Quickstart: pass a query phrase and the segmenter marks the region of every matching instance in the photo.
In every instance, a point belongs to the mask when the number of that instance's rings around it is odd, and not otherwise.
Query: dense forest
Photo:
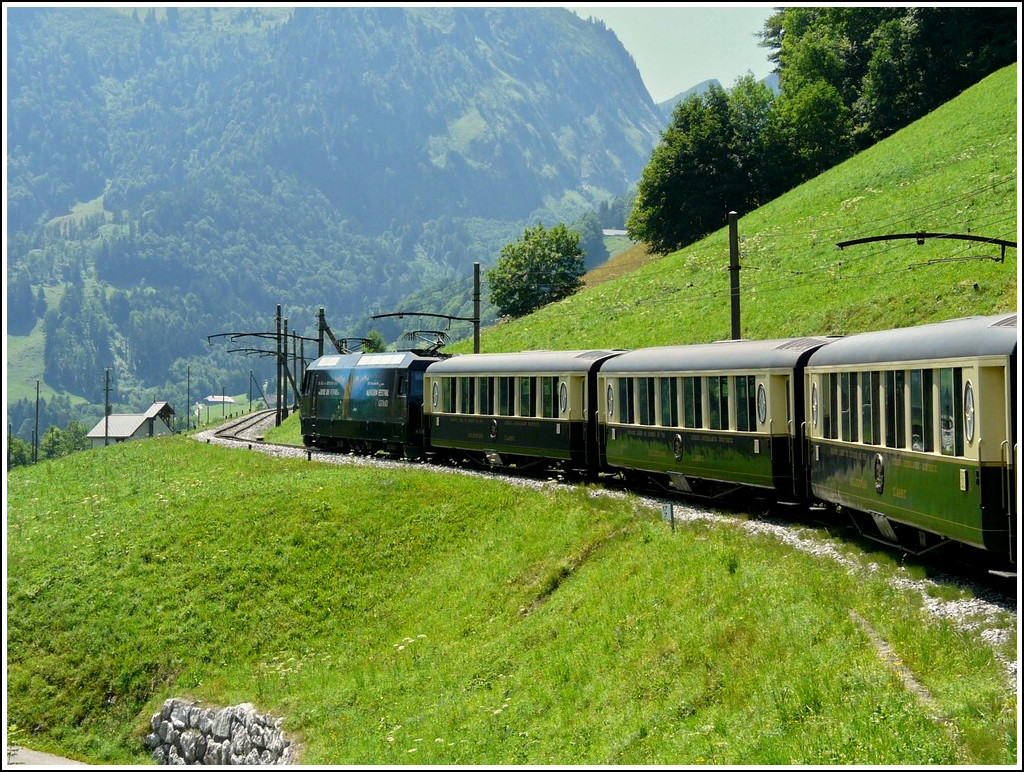
[[[750,77],[742,78],[727,91],[715,83],[680,101],[639,183],[636,203],[627,220],[629,235],[662,255],[678,250],[721,228],[729,211],[749,212],[838,164],[934,110],[986,76],[1017,60],[1017,8],[956,8],[880,7],[782,8],[767,20],[761,39],[777,66],[779,93]]]
[[[559,8],[225,8],[8,8],[7,345],[38,352],[41,366],[7,373],[16,384],[7,422],[26,441],[33,431],[35,405],[27,397],[30,375],[40,371],[48,394],[41,402],[40,430],[75,419],[91,426],[103,413],[105,373],[112,374],[114,410],[136,412],[160,399],[181,407],[203,393],[241,394],[274,371],[270,358],[210,344],[209,336],[228,331],[270,331],[279,305],[298,335],[312,336],[320,306],[339,337],[380,333],[391,343],[401,337],[401,323],[371,316],[401,310],[470,316],[473,263],[492,266],[503,248],[528,227],[569,223],[578,233],[590,268],[602,258],[601,227],[624,227],[656,251],[669,252],[723,226],[728,210],[749,211],[920,117],[999,67],[1016,60],[1017,8],[782,8],[768,20],[761,40],[777,67],[778,90],[745,77],[728,89],[705,83],[676,105],[666,128],[664,106],[653,105],[632,59],[609,29]]]
[[[611,31],[562,9],[465,9],[380,7],[272,9],[95,9],[13,8],[8,10],[8,270],[10,335],[45,335],[45,386],[91,403],[85,416],[98,418],[106,367],[113,371],[117,410],[140,410],[156,399],[184,405],[189,368],[193,395],[245,392],[250,368],[272,372],[265,358],[246,359],[206,340],[220,332],[270,330],[279,304],[297,334],[315,335],[316,312],[323,306],[337,335],[366,336],[372,315],[409,308],[468,317],[474,262],[487,266],[528,223],[581,222],[583,240],[602,250],[597,210],[613,216],[613,202],[633,186],[663,125],[632,60]],[[29,405],[9,406],[14,430],[26,439]],[[377,325],[389,341],[401,336],[402,329],[386,319]]]

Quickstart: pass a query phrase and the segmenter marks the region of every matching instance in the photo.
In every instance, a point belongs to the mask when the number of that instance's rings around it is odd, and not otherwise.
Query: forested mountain
[[[570,222],[627,191],[639,177],[664,124],[629,55],[603,23],[583,20],[563,8],[343,8],[239,9],[8,8],[7,12],[8,338],[45,334],[43,379],[48,388],[102,406],[105,367],[113,372],[115,406],[137,410],[160,398],[184,407],[187,369],[192,394],[245,392],[250,367],[272,372],[271,364],[207,345],[207,336],[228,331],[271,330],[278,303],[296,333],[314,335],[316,308],[323,306],[337,335],[366,335],[371,314],[396,311],[409,296],[438,306],[419,310],[468,316],[473,262],[488,266],[526,224]],[[10,392],[25,397],[27,382]]]
[[[728,211],[754,211],[931,112],[989,74],[1016,61],[1019,7],[779,7],[760,35],[778,69],[770,79],[741,78],[727,90],[713,80],[697,85],[670,108],[653,103],[630,56],[607,27],[558,8],[7,8],[7,364],[11,426],[26,440],[32,431],[30,389],[43,383],[40,427],[100,417],[108,371],[115,409],[139,410],[159,399],[183,408],[194,394],[243,394],[256,378],[268,381],[274,362],[254,339],[210,346],[207,337],[234,332],[271,333],[279,307],[291,332],[311,337],[320,306],[338,337],[379,336],[396,342],[407,323],[371,316],[398,311],[471,316],[473,262],[486,269],[527,227],[565,223],[579,231],[591,269],[604,251],[600,228],[625,226],[631,239],[660,254],[671,254],[723,226]],[[484,322],[495,318],[484,287]]]

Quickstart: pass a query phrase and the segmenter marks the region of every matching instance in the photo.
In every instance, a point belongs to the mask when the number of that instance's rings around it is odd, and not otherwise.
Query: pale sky
[[[737,79],[749,71],[758,81],[770,74],[773,66],[767,59],[768,49],[760,47],[757,35],[777,7],[769,4],[739,3],[712,5],[672,3],[643,3],[635,4],[610,3],[587,6],[563,6],[584,19],[591,17],[602,20],[617,36],[624,47],[632,56],[654,102],[663,102],[706,80],[717,79],[724,89],[731,88]]]

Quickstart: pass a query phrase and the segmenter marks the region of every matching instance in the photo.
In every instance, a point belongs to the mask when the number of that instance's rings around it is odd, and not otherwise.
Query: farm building
[[[165,402],[156,402],[143,414],[113,414],[101,419],[87,435],[93,448],[124,441],[171,434],[171,422],[174,411],[171,405]]]

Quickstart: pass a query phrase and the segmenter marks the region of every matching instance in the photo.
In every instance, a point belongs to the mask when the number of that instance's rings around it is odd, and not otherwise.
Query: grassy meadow
[[[1016,640],[993,646],[924,611],[919,591],[893,588],[892,578],[922,578],[886,551],[870,551],[808,524],[805,538],[832,542],[860,566],[853,570],[744,529],[739,516],[669,525],[636,497],[603,495],[589,486],[537,490],[424,468],[383,469],[282,459],[203,443],[182,435],[103,448],[9,472],[7,479],[7,728],[10,741],[97,764],[147,763],[142,741],[151,717],[168,697],[190,697],[213,707],[251,702],[260,710],[281,717],[305,764],[1006,764],[1016,757],[1016,699],[997,654],[1013,659]],[[870,641],[883,639],[928,695],[915,693]],[[947,585],[936,591],[970,599],[963,591]]]
[[[836,524],[806,523],[801,535],[829,545],[850,563],[822,557],[747,528],[749,515],[688,520],[670,528],[642,499],[585,486],[534,489],[417,466],[389,469],[283,459],[210,445],[181,434],[83,452],[6,472],[6,728],[9,742],[98,764],[147,764],[142,738],[166,698],[189,697],[215,707],[246,703],[282,719],[305,764],[470,765],[1013,765],[1018,757],[1017,697],[1003,660],[1017,660],[1016,616],[992,621],[1014,633],[995,644],[924,609],[921,592],[904,581],[927,578],[927,570],[889,551],[859,544]],[[992,246],[949,240],[877,242],[839,250],[835,242],[877,235],[926,231],[1017,239],[1017,70],[1012,66],[869,151],[740,219],[743,336],[753,338],[859,331],[1016,309],[1017,250],[998,263]],[[633,246],[590,275],[586,289],[527,318],[483,331],[483,351],[565,347],[627,348],[730,337],[728,238],[725,230],[665,258]],[[931,592],[947,600],[971,600],[970,591],[940,579]],[[297,438],[293,418],[274,433]]]
[[[1016,310],[1019,272],[1016,247],[1002,252],[999,246],[949,239],[879,241],[838,248],[838,243],[884,235],[926,233],[967,234],[1016,242],[1018,229],[1018,67],[1012,66],[994,74],[938,110],[864,152],[755,211],[739,214],[741,337],[753,339],[822,334],[837,335]],[[589,274],[584,290],[529,316],[484,330],[481,337],[481,351],[496,352],[543,348],[629,348],[720,340],[732,337],[728,230],[724,212],[722,229],[694,245],[666,256],[650,255],[642,244],[633,246]],[[473,351],[471,339],[449,347],[456,352]]]

